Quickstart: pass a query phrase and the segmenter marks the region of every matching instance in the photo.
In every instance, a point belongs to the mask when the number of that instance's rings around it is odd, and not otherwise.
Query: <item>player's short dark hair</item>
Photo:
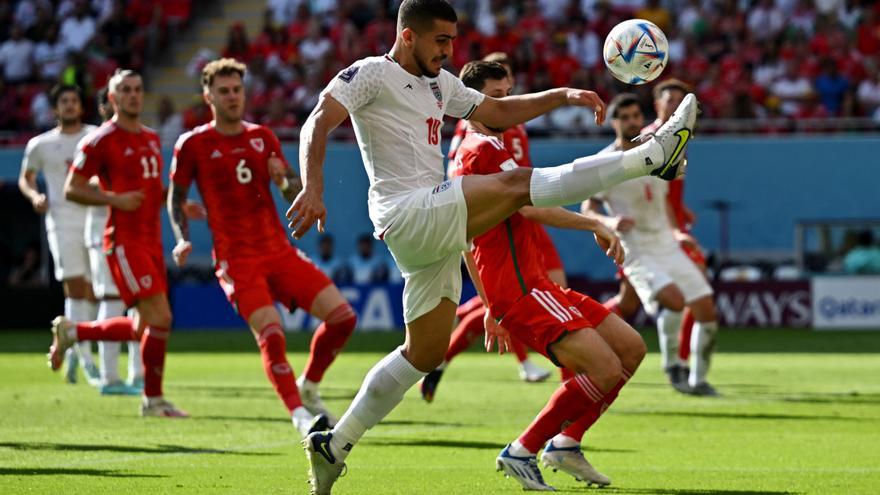
[[[640,101],[637,95],[630,93],[621,93],[614,97],[609,104],[609,113],[612,119],[618,118],[618,109],[629,107],[633,105],[640,105]]]
[[[229,76],[237,73],[243,79],[246,72],[246,65],[232,58],[223,58],[213,61],[205,65],[202,71],[201,78],[201,83],[203,88],[210,88],[217,76]]]
[[[487,80],[503,80],[507,79],[509,75],[507,70],[504,66],[497,62],[475,61],[470,61],[462,69],[459,76],[465,86],[480,91],[485,87]]]
[[[83,96],[81,88],[75,85],[67,84],[57,84],[50,89],[49,96],[50,101],[53,108],[57,107],[58,102],[63,94],[68,92],[75,93],[82,103]]]
[[[455,9],[445,0],[403,0],[398,10],[397,27],[398,31],[402,31],[405,28],[409,28],[419,33],[425,32],[433,27],[433,22],[436,20],[446,21],[455,23],[458,19]]]
[[[654,99],[658,99],[662,96],[664,92],[671,90],[677,90],[683,92],[685,95],[694,91],[692,87],[679,79],[671,78],[672,79],[667,79],[657,84],[653,89],[653,95]]]

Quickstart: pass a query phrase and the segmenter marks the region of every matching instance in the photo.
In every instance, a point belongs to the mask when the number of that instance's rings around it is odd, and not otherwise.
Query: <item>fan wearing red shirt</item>
[[[143,109],[144,92],[141,76],[129,69],[115,72],[108,85],[108,97],[115,113],[114,118],[83,138],[65,183],[66,198],[82,204],[111,206],[103,242],[111,274],[125,304],[137,308],[137,320],[127,317],[119,317],[93,322],[75,324],[60,316],[53,323],[53,343],[49,355],[51,365],[60,364],[60,354],[75,341],[115,341],[140,339],[144,374],[144,398],[140,411],[143,416],[188,417],[162,396],[162,385],[165,356],[172,317],[167,295],[167,280],[162,250],[160,217],[164,196],[161,178],[162,162],[159,137],[155,132],[141,124],[140,115]],[[100,179],[100,189],[90,186],[89,181],[94,175]]]
[[[608,366],[596,366],[588,373],[576,374],[557,389],[546,406],[519,439],[507,446],[497,460],[499,468],[505,469],[507,458],[533,458],[542,445],[547,444],[542,460],[548,466],[565,471],[579,479],[603,485],[609,484],[610,480],[596,471],[583,457],[579,442],[565,435],[564,426],[576,422],[588,428],[616,398],[620,389],[632,375],[644,357],[646,348],[639,334],[621,319],[587,296],[559,286],[551,281],[542,262],[534,222],[565,228],[592,231],[601,247],[618,263],[622,262],[622,249],[616,236],[593,217],[581,215],[562,208],[539,208],[526,206],[487,232],[473,239],[473,251],[465,255],[471,277],[488,308],[485,319],[488,349],[496,337],[501,348],[513,338],[523,342],[561,367],[575,368],[575,361],[585,357],[592,362],[614,363]],[[491,129],[476,121],[469,121],[466,135],[456,154],[453,175],[485,175],[518,168],[517,164],[502,142],[502,130]],[[460,77],[466,85],[493,97],[503,97],[510,91],[510,80],[504,67],[494,62],[474,62],[465,66]],[[529,485],[524,488],[547,488]]]
[[[230,302],[248,323],[259,345],[266,374],[288,411],[296,428],[305,436],[311,428],[324,428],[334,421],[320,399],[318,386],[325,372],[348,339],[356,325],[355,313],[336,287],[304,254],[290,244],[277,212],[270,187],[274,181],[287,200],[292,200],[301,188],[299,179],[285,161],[277,137],[268,128],[241,120],[245,110],[244,65],[232,59],[220,59],[205,65],[201,81],[205,100],[212,110],[213,120],[181,136],[175,147],[168,208],[177,242],[173,255],[176,264],[183,267],[192,249],[184,207],[190,185],[195,181],[208,213],[208,222],[213,238],[216,275]],[[298,384],[286,357],[286,341],[276,300],[292,310],[299,306],[322,321],[313,338],[309,360]]]

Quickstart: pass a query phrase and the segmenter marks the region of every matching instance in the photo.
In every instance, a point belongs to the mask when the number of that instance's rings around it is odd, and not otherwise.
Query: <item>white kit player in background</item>
[[[440,147],[440,130],[444,116],[477,120],[492,128],[504,129],[529,120],[564,105],[586,106],[595,110],[597,123],[604,121],[605,105],[595,92],[565,88],[495,99],[467,87],[441,66],[452,54],[452,43],[457,33],[455,9],[443,0],[404,0],[399,8],[395,43],[388,55],[365,58],[339,73],[322,93],[318,104],[303,126],[300,137],[300,164],[304,187],[287,212],[294,238],[301,238],[316,222],[322,231],[328,214],[323,202],[323,170],[328,134],[350,116],[370,182],[368,206],[376,237],[385,241],[405,279],[403,301],[406,338],[404,345],[390,353],[369,371],[358,394],[332,431],[313,433],[303,441],[310,464],[312,493],[328,494],[344,469],[344,460],[361,437],[394,409],[409,389],[444,360],[461,291],[461,254],[468,249],[470,239],[484,233],[526,205],[546,207],[578,203],[608,187],[628,179],[653,174],[671,180],[685,171],[680,162],[696,121],[697,99],[689,94],[675,114],[647,143],[629,151],[576,159],[573,163],[542,169],[519,168],[492,175],[473,175],[444,181],[443,157]],[[575,373],[588,373],[588,368],[608,363],[591,363]],[[487,326],[490,335],[499,329]]]
[[[89,253],[93,292],[98,302],[97,321],[125,315],[126,309],[109,269],[103,247],[103,237],[109,216],[109,206],[88,206],[85,229],[85,238]],[[143,370],[140,351],[140,342],[136,340],[126,342],[128,350],[128,364],[127,381],[123,382],[119,375],[118,366],[121,342],[99,341],[98,346],[101,363],[100,372],[101,382],[99,388],[102,395],[140,395],[143,390]],[[113,118],[113,110],[107,98],[107,88],[103,88],[97,95],[98,111],[104,122]],[[99,187],[97,176],[91,180],[95,187]]]
[[[54,277],[63,284],[65,296],[64,316],[75,322],[95,320],[97,310],[92,293],[90,282],[89,258],[84,238],[86,207],[66,200],[64,194],[64,183],[79,141],[96,127],[82,123],[83,108],[80,88],[75,86],[59,85],[52,88],[50,98],[58,119],[58,126],[32,139],[27,143],[18,184],[21,191],[38,213],[47,213],[45,218],[48,244],[54,261]],[[83,341],[67,351],[65,379],[70,383],[76,383],[78,362],[82,361],[84,371],[90,384],[99,385],[99,376],[91,352],[90,343]],[[46,187],[46,194],[40,192],[37,185],[37,176],[42,171]]]
[[[678,357],[678,334],[681,321],[681,311],[688,305],[694,313],[695,323],[691,339],[691,364],[688,376],[680,391],[694,395],[713,396],[718,393],[706,380],[718,329],[712,289],[701,270],[681,249],[675,220],[667,205],[668,182],[651,177],[639,177],[608,188],[583,204],[582,209],[595,211],[607,226],[618,233],[625,251],[624,274],[633,286],[647,313],[657,320],[662,366],[668,374],[683,366]],[[620,94],[611,103],[611,118],[618,139],[599,153],[617,153],[637,145],[631,141],[638,137],[645,121],[636,95]],[[599,214],[603,205],[608,215]]]

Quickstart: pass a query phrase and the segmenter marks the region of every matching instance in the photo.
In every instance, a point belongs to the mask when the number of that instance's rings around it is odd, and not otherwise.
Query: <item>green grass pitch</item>
[[[614,481],[602,494],[880,494],[880,333],[723,330],[711,377],[724,397],[707,399],[680,396],[664,383],[656,352],[651,353],[617,402],[585,437],[587,459]],[[49,332],[0,332],[0,493],[119,493],[306,493],[306,462],[296,434],[264,375],[255,345],[247,333],[177,333],[173,335],[166,370],[166,395],[194,416],[187,420],[142,419],[137,416],[137,398],[101,397],[86,384],[66,385],[46,368],[44,357]],[[530,421],[557,385],[556,376],[544,385],[518,382],[514,359],[473,352],[462,354],[445,375],[434,404],[424,405],[416,389],[352,451],[347,475],[336,484],[335,494],[485,494],[520,493],[519,486],[494,471],[494,458]],[[340,414],[354,395],[366,371],[386,352],[402,341],[402,333],[357,334],[329,372],[323,390],[329,407]],[[593,492],[562,473],[547,472],[546,480],[564,494]],[[297,370],[303,367],[308,334],[288,337],[291,362]],[[652,331],[645,332],[650,348],[656,348]]]

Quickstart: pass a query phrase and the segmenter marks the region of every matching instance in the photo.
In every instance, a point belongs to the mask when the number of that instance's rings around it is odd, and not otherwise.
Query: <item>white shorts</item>
[[[660,290],[671,284],[675,284],[683,294],[686,303],[690,303],[703,297],[712,295],[713,291],[702,272],[697,266],[681,249],[678,244],[670,244],[659,248],[653,247],[642,250],[631,250],[627,252],[623,268],[624,273],[629,281],[636,291],[647,313],[653,316],[658,312],[656,297]]]
[[[467,208],[462,190],[461,177],[457,177],[432,188],[424,188],[414,191],[400,204],[401,212],[388,228],[383,237],[402,274],[405,284],[403,295],[404,321],[409,323],[435,308],[444,297],[456,303],[460,300],[462,284],[461,273],[461,253],[469,247],[466,237],[467,217]]]
[[[82,230],[57,229],[55,230],[47,230],[47,242],[54,261],[54,273],[56,280],[61,281],[81,277],[89,278],[89,259]]]
[[[88,251],[90,264],[91,279],[93,292],[97,299],[119,298],[120,294],[116,286],[108,265],[105,253],[101,247],[89,247]]]

